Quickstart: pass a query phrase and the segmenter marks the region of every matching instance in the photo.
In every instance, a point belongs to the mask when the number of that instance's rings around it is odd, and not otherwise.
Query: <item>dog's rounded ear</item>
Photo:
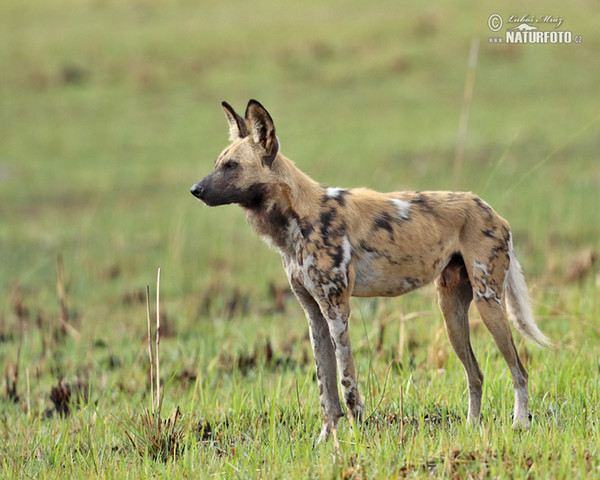
[[[245,138],[249,133],[244,119],[235,112],[234,110],[227,102],[223,101],[221,105],[222,105],[229,124],[230,136],[230,140],[233,141],[239,138]]]
[[[277,138],[273,121],[270,115],[264,107],[257,100],[250,100],[247,107],[245,115],[245,119],[249,132],[255,143],[261,145],[265,153],[262,160],[263,164],[270,168],[279,150],[279,143]]]

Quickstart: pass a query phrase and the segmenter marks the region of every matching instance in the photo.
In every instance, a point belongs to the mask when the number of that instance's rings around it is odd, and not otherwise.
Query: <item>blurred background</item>
[[[536,295],[555,291],[567,282],[595,285],[594,256],[599,251],[600,217],[600,73],[597,5],[592,1],[545,2],[543,12],[526,11],[516,0],[492,8],[462,1],[404,5],[378,1],[311,1],[289,4],[274,1],[60,0],[49,2],[6,0],[0,3],[0,330],[7,332],[15,325],[15,299],[24,298],[30,317],[51,320],[58,315],[57,272],[62,269],[72,320],[79,330],[144,320],[143,291],[162,266],[165,306],[179,322],[193,322],[236,305],[268,310],[274,292],[286,285],[278,254],[262,244],[236,206],[209,209],[190,196],[189,187],[210,170],[217,155],[227,144],[228,128],[219,102],[226,100],[242,113],[249,98],[261,100],[274,117],[283,153],[315,179],[330,186],[364,186],[383,190],[468,189],[485,198],[514,227],[516,247]],[[550,15],[564,19],[560,29],[582,37],[581,45],[513,45],[490,43],[489,17],[496,12],[506,21],[499,35],[519,23],[507,24],[510,15]]]

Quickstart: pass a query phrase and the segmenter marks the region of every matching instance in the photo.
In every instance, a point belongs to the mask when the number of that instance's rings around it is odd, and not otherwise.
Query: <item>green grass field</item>
[[[46,2],[8,0],[0,4],[0,356],[5,388],[0,389],[0,478],[457,478],[600,478],[600,279],[594,258],[600,251],[600,79],[598,15],[593,1],[545,2],[546,12],[525,11],[516,0],[495,8],[457,1],[424,6],[382,2],[305,2],[288,6],[272,1],[63,0]],[[189,187],[208,172],[227,141],[227,125],[219,103],[225,99],[242,112],[249,98],[259,99],[273,115],[284,154],[315,179],[330,186],[366,186],[379,190],[460,189],[478,193],[512,224],[517,252],[527,274],[538,323],[556,346],[543,351],[516,336],[518,348],[530,375],[531,431],[515,432],[510,428],[513,397],[510,373],[473,309],[471,338],[485,378],[481,426],[466,426],[467,392],[463,369],[448,344],[432,286],[396,299],[354,300],[350,334],[368,418],[361,432],[352,432],[345,418],[339,423],[339,453],[332,443],[314,446],[320,427],[320,408],[306,321],[295,299],[272,296],[287,284],[278,254],[266,247],[245,222],[243,210],[234,206],[209,209],[190,196]],[[561,28],[582,37],[581,45],[491,45],[489,15],[562,16]],[[147,415],[151,405],[144,291],[148,283],[154,300],[157,268],[161,267],[161,376],[165,391],[161,417],[166,420],[157,441]],[[470,106],[462,164],[454,163],[461,113]],[[476,62],[467,68],[473,38],[480,39]],[[464,93],[467,79],[474,80],[472,95]]]

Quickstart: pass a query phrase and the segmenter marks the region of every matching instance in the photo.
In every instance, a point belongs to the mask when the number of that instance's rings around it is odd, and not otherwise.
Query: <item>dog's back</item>
[[[321,201],[322,205],[307,222],[314,224],[310,236],[301,240],[320,249],[314,254],[324,258],[328,252],[320,247],[326,245],[339,246],[346,236],[351,247],[351,263],[354,267],[355,279],[352,296],[397,296],[426,284],[438,277],[454,254],[460,254],[474,242],[497,243],[498,250],[503,243],[508,251],[508,224],[484,202],[472,193],[462,192],[403,192],[381,193],[362,188],[352,189],[326,188]]]

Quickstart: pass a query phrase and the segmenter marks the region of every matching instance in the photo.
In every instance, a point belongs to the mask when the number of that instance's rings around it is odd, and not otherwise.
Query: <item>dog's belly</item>
[[[416,257],[408,255],[403,257],[389,258],[377,252],[365,252],[353,260],[355,278],[352,296],[361,297],[386,296],[398,296],[418,288],[434,280],[443,269],[447,260],[443,257],[431,258]]]

